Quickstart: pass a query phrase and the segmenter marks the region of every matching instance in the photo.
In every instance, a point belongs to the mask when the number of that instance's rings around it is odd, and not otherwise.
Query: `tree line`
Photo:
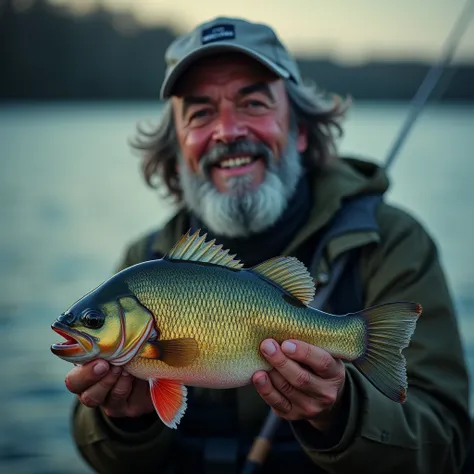
[[[130,15],[113,13],[101,7],[83,15],[72,14],[69,10],[51,5],[45,0],[30,0],[29,5],[11,0],[0,0],[0,99],[5,100],[145,100],[158,98],[160,84],[165,71],[164,54],[168,45],[178,33],[166,24],[149,27],[137,24]],[[411,100],[431,64],[422,62],[374,61],[360,66],[344,65],[323,57],[297,58],[304,76],[316,82],[322,89],[344,95],[350,95],[358,100]],[[474,64],[462,64],[449,67],[438,90],[438,97],[452,101],[474,101]]]

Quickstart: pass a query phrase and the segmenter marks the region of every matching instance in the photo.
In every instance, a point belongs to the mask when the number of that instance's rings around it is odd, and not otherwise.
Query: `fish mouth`
[[[98,354],[99,349],[94,339],[86,333],[80,332],[64,324],[59,321],[55,321],[51,326],[54,331],[66,340],[52,345],[51,346],[51,350],[53,354],[65,360],[72,362],[84,362],[93,358]]]

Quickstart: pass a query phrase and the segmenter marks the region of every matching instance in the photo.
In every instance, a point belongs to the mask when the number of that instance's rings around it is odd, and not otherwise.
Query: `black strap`
[[[343,278],[351,268],[349,264],[358,252],[354,249],[341,255],[334,265],[330,281],[316,293],[315,297],[311,303],[311,306],[318,309],[322,309],[331,298],[332,295],[337,295],[337,300],[333,306],[337,305],[339,301],[343,301],[343,304],[348,305],[354,308],[359,302],[346,300],[345,294],[339,291],[335,292]],[[288,422],[280,418],[270,409],[267,416],[262,429],[259,435],[260,438],[264,438],[273,443],[273,449],[280,449],[278,442],[279,439],[287,437],[289,433],[292,433],[290,425]],[[254,461],[247,460],[243,467],[242,474],[257,474],[261,468],[260,464]],[[292,450],[292,455],[298,457],[306,457],[299,443],[295,441],[291,444]],[[321,470],[321,474],[325,472]],[[315,471],[318,468],[314,467]]]

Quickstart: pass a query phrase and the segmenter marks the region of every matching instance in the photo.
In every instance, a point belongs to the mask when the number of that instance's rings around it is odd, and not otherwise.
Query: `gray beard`
[[[281,157],[280,161],[276,161],[270,149],[264,145],[247,142],[241,142],[228,146],[217,146],[201,159],[200,164],[203,175],[191,172],[180,155],[179,177],[183,193],[184,204],[215,234],[231,237],[247,237],[254,233],[258,233],[272,226],[282,215],[295,191],[303,170],[300,155],[296,147],[296,138],[293,132],[289,138],[287,148]],[[236,153],[237,150],[242,156],[260,154],[264,156],[266,167],[264,180],[256,189],[252,189],[251,176],[246,175],[234,177],[227,181],[230,190],[227,194],[219,192],[215,187],[210,177],[208,170],[211,164],[218,162],[221,157]]]

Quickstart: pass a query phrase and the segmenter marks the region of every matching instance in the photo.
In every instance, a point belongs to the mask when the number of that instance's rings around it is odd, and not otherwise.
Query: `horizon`
[[[161,0],[156,2],[141,0],[47,0],[50,4],[63,7],[79,15],[88,13],[97,8],[104,8],[117,15],[123,21],[131,17],[142,27],[170,27],[177,34],[187,31],[200,22],[220,15],[244,17],[250,20],[264,22],[272,26],[283,41],[294,54],[300,57],[326,57],[335,62],[358,64],[379,60],[432,62],[440,57],[447,37],[466,3],[462,0],[437,0],[436,4],[427,0],[420,0],[416,3],[403,0],[395,4],[387,0],[370,1],[361,0],[356,4],[350,0],[341,0],[336,4],[327,4],[320,0],[293,0],[290,4],[285,0],[273,0],[256,4],[250,0],[242,0],[237,4],[228,5],[216,0],[208,0],[204,3],[190,3],[185,0]],[[470,22],[453,58],[453,63],[474,63],[474,21]],[[26,8],[33,0],[15,0],[18,6]],[[318,23],[312,19],[316,16],[320,18]],[[294,22],[287,21],[292,15]],[[341,16],[341,10],[347,13]]]

